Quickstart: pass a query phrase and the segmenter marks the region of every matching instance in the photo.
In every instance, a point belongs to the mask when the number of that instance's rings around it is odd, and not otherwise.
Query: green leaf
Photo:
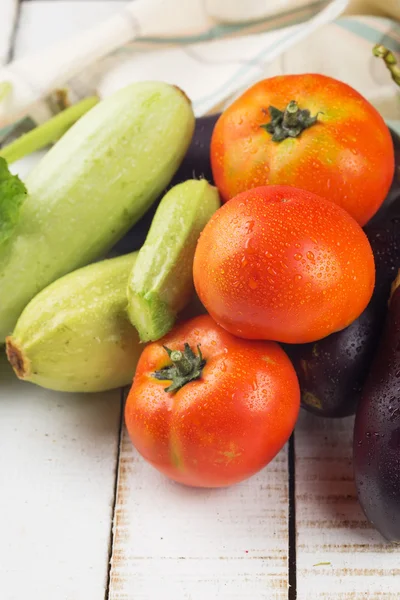
[[[4,159],[0,157],[0,245],[6,241],[13,233],[18,222],[21,207],[27,195],[27,191],[25,186],[18,176],[10,173],[7,163]]]

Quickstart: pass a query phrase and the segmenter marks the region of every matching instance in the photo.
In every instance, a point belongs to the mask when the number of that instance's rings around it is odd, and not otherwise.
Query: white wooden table
[[[400,550],[386,545],[366,521],[356,500],[351,466],[351,437],[353,420],[324,421],[302,414],[292,441],[266,469],[249,480],[230,489],[211,491],[191,490],[169,482],[145,463],[132,448],[122,423],[122,391],[87,396],[52,393],[16,380],[2,355],[0,369],[0,600],[158,600],[309,599],[400,598]],[[10,10],[0,9],[0,61],[42,47],[112,13],[123,4],[123,0],[27,0],[18,6],[13,20],[12,0],[0,0]]]

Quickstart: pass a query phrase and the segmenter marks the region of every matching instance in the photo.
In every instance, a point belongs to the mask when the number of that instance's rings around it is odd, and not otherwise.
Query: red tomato
[[[350,86],[326,76],[315,74],[278,76],[261,81],[250,88],[223,112],[214,129],[211,144],[211,160],[214,179],[224,202],[248,189],[269,184],[290,185],[313,192],[340,205],[363,226],[377,211],[387,194],[394,175],[394,151],[390,133],[383,119],[372,105]],[[273,129],[276,137],[285,139],[273,142],[272,135],[267,129]],[[293,102],[295,100],[299,109],[297,114]],[[268,111],[275,106],[272,116]]]
[[[370,300],[375,283],[375,270],[373,254],[365,233],[352,217],[338,206],[306,191],[286,186],[263,186],[240,194],[224,205],[215,213],[202,232],[195,253],[193,274],[197,293],[204,306],[217,323],[235,335],[245,338],[266,339],[289,343],[302,343],[315,341],[347,326],[359,316]]]
[[[249,477],[264,467],[277,454],[292,433],[299,411],[299,386],[293,366],[282,349],[276,343],[247,341],[236,338],[221,328],[206,314],[179,325],[163,339],[148,345],[141,355],[125,409],[125,421],[131,440],[141,455],[158,470],[172,479],[189,486],[210,487],[228,486]],[[183,386],[173,392],[166,391],[173,382]],[[164,348],[174,351],[170,356]],[[189,356],[185,361],[184,350]]]

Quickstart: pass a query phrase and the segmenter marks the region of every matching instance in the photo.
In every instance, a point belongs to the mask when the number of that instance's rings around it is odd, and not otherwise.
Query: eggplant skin
[[[391,297],[384,330],[367,378],[356,414],[354,432],[353,453],[355,480],[359,501],[368,519],[387,541],[400,543],[400,270]]]
[[[371,226],[386,220],[388,218],[397,214],[398,210],[396,206],[397,201],[400,196],[400,137],[397,133],[390,129],[389,130],[392,138],[395,158],[395,168],[393,180],[387,196],[375,215],[370,220],[367,226]]]
[[[301,390],[301,400],[303,408],[314,414],[325,417],[340,418],[354,414],[371,363],[375,353],[384,324],[391,284],[400,265],[400,195],[391,206],[391,217],[364,228],[373,250],[376,268],[376,282],[373,295],[369,304],[362,314],[350,326],[315,343],[295,346],[285,346],[285,350],[291,358],[298,376]]]
[[[301,390],[301,405],[309,412],[323,417],[340,418],[354,414],[365,376],[365,365],[371,362],[379,334],[381,320],[371,303],[354,323],[342,331],[331,335],[318,342],[290,348],[285,346],[285,350],[289,354],[298,376]]]
[[[373,250],[376,269],[376,281],[373,295],[369,304],[361,316],[348,327],[315,343],[295,346],[285,346],[286,351],[292,360],[300,382],[302,407],[312,413],[324,417],[341,418],[353,415],[356,409],[368,371],[374,355],[384,323],[391,284],[400,265],[400,138],[395,132],[391,131],[395,154],[395,175],[387,197],[377,213],[364,228]]]
[[[144,243],[151,225],[155,213],[162,198],[169,189],[189,179],[206,179],[210,184],[214,184],[211,167],[210,154],[210,148],[212,133],[215,125],[221,113],[196,118],[194,132],[191,142],[184,158],[179,168],[168,186],[149,210],[129,231],[113,248],[113,255],[119,255],[129,253],[140,248]]]

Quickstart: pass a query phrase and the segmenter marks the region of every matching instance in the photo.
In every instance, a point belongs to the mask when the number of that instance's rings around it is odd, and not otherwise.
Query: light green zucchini
[[[217,188],[211,185],[205,180],[188,180],[175,186],[166,193],[157,209],[145,242],[140,250],[128,282],[128,312],[131,322],[137,329],[142,342],[158,340],[172,329],[178,314],[190,301],[194,290],[192,270],[195,251],[199,235],[209,220],[221,205]]]
[[[20,314],[29,301],[43,288],[65,274],[106,255],[108,251],[146,211],[167,185],[182,161],[194,132],[194,115],[190,102],[181,90],[171,85],[160,82],[141,82],[129,85],[99,103],[70,128],[32,171],[26,181],[28,196],[21,209],[19,220],[13,235],[0,246],[0,344],[11,333]]]
[[[129,321],[126,311],[127,306],[126,289],[127,280],[137,257],[137,252],[123,256],[95,263],[68,274],[46,287],[25,308],[18,321],[13,335],[6,339],[7,356],[18,378],[54,390],[72,392],[94,392],[112,389],[130,384],[133,378],[137,362],[143,347],[139,342],[138,334]]]

